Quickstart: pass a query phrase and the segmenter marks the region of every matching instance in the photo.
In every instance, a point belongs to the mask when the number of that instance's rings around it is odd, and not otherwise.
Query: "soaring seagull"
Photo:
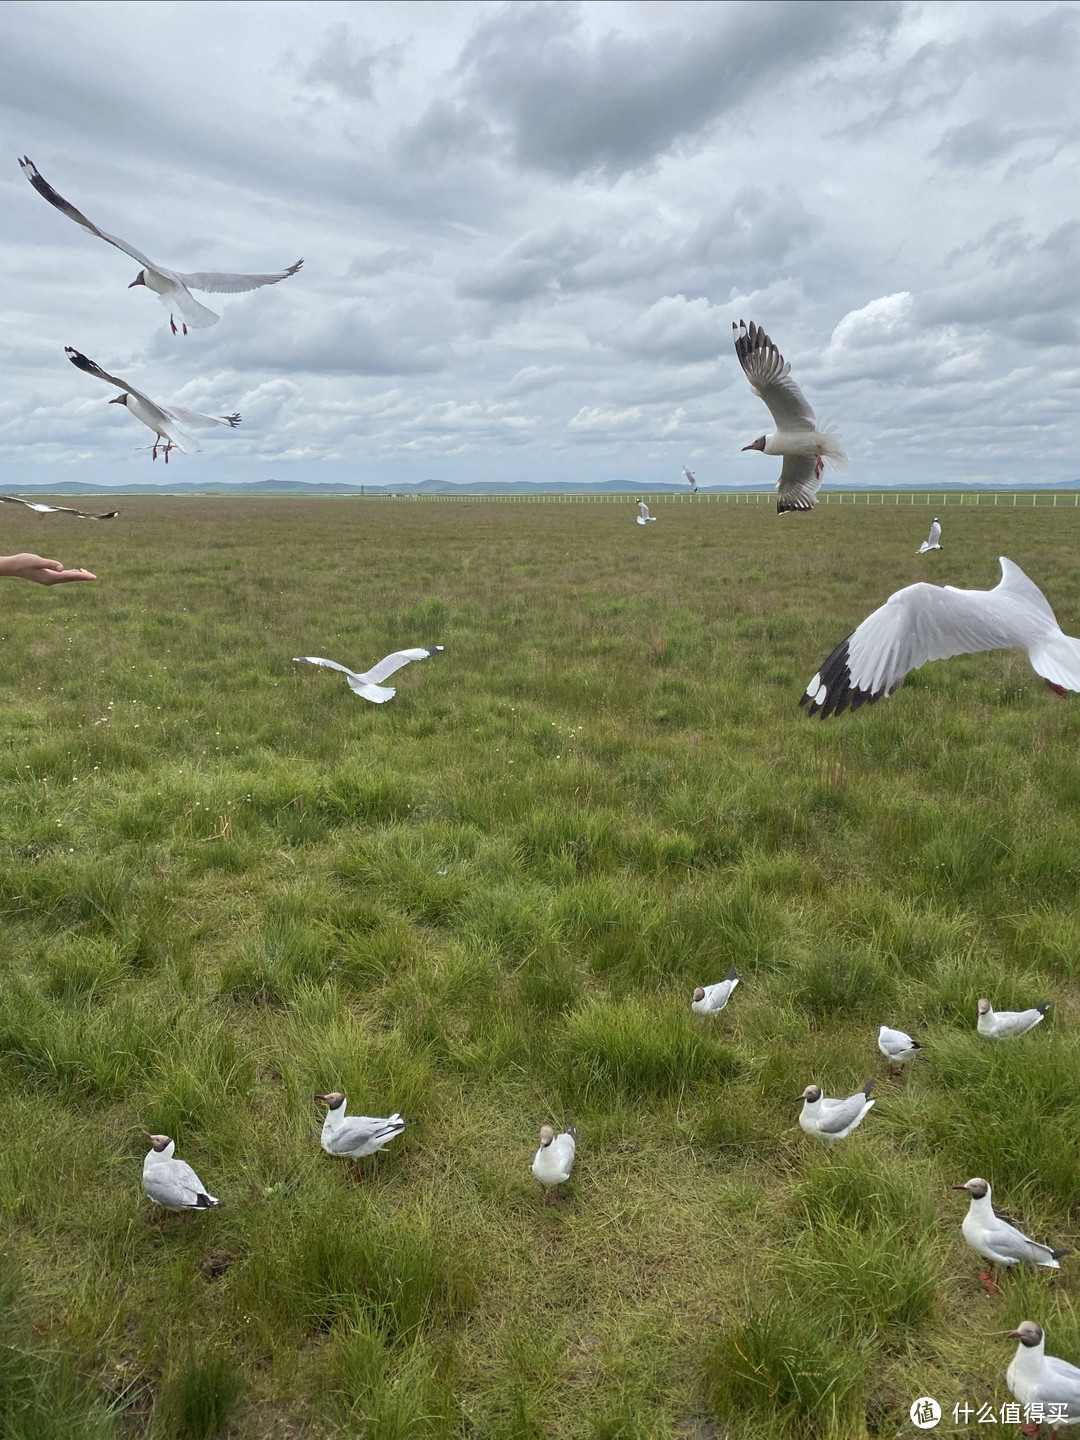
[[[170,314],[172,333],[178,333],[172,311],[180,312],[184,335],[191,328],[205,328],[216,324],[220,317],[197,301],[191,293],[193,289],[213,293],[239,293],[276,283],[297,273],[303,264],[302,259],[283,271],[266,274],[245,274],[209,272],[183,273],[156,265],[132,245],[101,230],[55,190],[26,156],[20,158],[20,165],[29,182],[42,197],[62,213],[93,235],[102,239],[135,259],[143,268],[128,288],[143,285],[155,293]]]
[[[95,514],[84,512],[72,507],[50,505],[40,502],[31,502],[16,496],[8,495],[0,495],[0,502],[18,504],[40,514],[49,513],[68,513],[80,518],[95,520],[108,520],[114,518],[120,513],[116,510],[100,514]]]
[[[1002,577],[995,589],[984,591],[919,583],[898,590],[829,655],[807,687],[799,703],[822,718],[889,696],[911,671],[930,661],[995,649],[1018,648],[1026,650],[1033,669],[1058,695],[1080,690],[1080,640],[1064,635],[1043,593],[1014,562],[1000,556]]]
[[[156,460],[159,443],[163,443],[165,460],[167,465],[170,451],[174,447],[185,453],[198,448],[192,438],[184,433],[182,426],[203,427],[235,427],[242,421],[239,414],[218,418],[183,408],[158,405],[126,382],[109,374],[94,362],[71,347],[65,347],[65,352],[76,367],[118,388],[123,392],[108,402],[124,404],[132,414],[154,432],[157,437],[153,446],[152,459]]]
[[[777,427],[774,433],[761,436],[742,450],[760,450],[766,454],[784,456],[778,484],[777,512],[781,514],[792,510],[808,511],[813,508],[825,465],[830,464],[840,471],[846,467],[847,457],[838,436],[833,431],[819,429],[814,413],[798,386],[790,377],[790,366],[768,335],[757,325],[740,320],[733,328],[736,353],[753,390],[766,404]]]
[[[387,656],[366,672],[358,673],[339,663],[322,657],[307,656],[294,658],[295,663],[307,663],[336,670],[344,674],[350,689],[355,693],[373,703],[383,703],[391,699],[396,693],[395,687],[382,686],[381,682],[410,662],[424,659],[443,652],[445,647],[440,645],[424,648],[414,648],[395,652]]]

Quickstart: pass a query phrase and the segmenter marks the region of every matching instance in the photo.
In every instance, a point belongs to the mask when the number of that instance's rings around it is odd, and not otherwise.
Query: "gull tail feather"
[[[1058,634],[1029,648],[1030,663],[1037,674],[1060,692],[1067,691],[1080,692],[1080,640],[1062,634]]]
[[[350,688],[355,693],[369,701],[380,704],[390,700],[396,693],[396,687],[382,686],[359,680],[349,674],[346,678]]]

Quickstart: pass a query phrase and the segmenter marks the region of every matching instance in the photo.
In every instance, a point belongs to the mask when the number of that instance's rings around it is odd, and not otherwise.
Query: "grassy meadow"
[[[1006,1401],[1007,1332],[1025,1317],[1045,1325],[1049,1351],[1080,1363],[1079,1257],[984,1294],[959,1229],[968,1198],[947,1188],[977,1174],[1032,1237],[1080,1249],[1080,699],[1054,697],[1017,653],[963,657],[918,671],[891,700],[819,725],[796,702],[825,654],[890,592],[919,578],[992,587],[1005,552],[1043,587],[1067,633],[1080,634],[1080,511],[948,510],[942,553],[916,557],[930,510],[835,508],[781,520],[765,506],[658,505],[659,524],[638,528],[633,506],[127,499],[108,526],[5,514],[4,552],[31,549],[97,570],[99,583],[50,589],[6,581],[0,591],[0,1434],[7,1440],[307,1440],[744,1440],[914,1435],[907,1408],[919,1394],[953,1404]],[[317,1092],[338,1088],[358,1113],[402,1112],[413,1123],[360,1177],[319,1150]],[[140,1190],[145,1130],[167,1133],[225,1207],[164,1225]],[[795,1098],[809,1081],[844,1096],[875,1074],[877,1105],[832,1155],[799,1131]],[[396,699],[376,708],[292,655],[321,654],[363,668],[394,648],[431,642],[446,654],[398,673]],[[548,1208],[529,1170],[542,1123],[578,1126],[578,1163],[562,1204]],[[988,1043],[974,1033],[977,997],[1009,1009],[1054,1000],[1048,1020],[1020,1041]],[[926,1051],[907,1079],[889,1082],[875,1040],[881,1022],[914,1031]],[[691,1015],[692,987],[721,978],[733,961],[743,981],[719,1017]]]

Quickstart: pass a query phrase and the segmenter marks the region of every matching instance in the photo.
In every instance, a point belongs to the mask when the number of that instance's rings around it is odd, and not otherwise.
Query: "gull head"
[[[819,1086],[812,1084],[807,1086],[796,1100],[805,1101],[812,1104],[820,1100],[823,1092]]]
[[[540,1135],[540,1149],[546,1148],[553,1142],[555,1135],[553,1128],[549,1125],[545,1125],[541,1128]]]
[[[977,1007],[978,1015],[982,1016],[990,1012],[991,1008],[991,1005],[989,1000],[985,998],[980,998],[977,1003]]]
[[[974,1177],[961,1185],[953,1185],[951,1189],[969,1192],[974,1200],[985,1197],[990,1191],[989,1183],[981,1177]]]
[[[1039,1325],[1029,1320],[1021,1321],[1017,1329],[1009,1333],[1008,1338],[1013,1339],[1018,1339],[1025,1347],[1032,1348],[1038,1345],[1043,1339],[1043,1331]]]
[[[759,450],[764,452],[766,445],[766,437],[763,435],[752,443],[742,448],[743,451],[754,450]]]
[[[128,288],[134,288],[140,285],[146,286],[146,272],[145,269],[140,271],[135,280],[129,284]]]
[[[326,1094],[318,1094],[314,1097],[316,1101],[325,1103],[330,1110],[337,1110],[345,1103],[346,1097],[342,1092],[330,1092]]]
[[[145,1136],[149,1139],[155,1152],[160,1153],[170,1146],[173,1142],[169,1136],[158,1134],[152,1134],[149,1132],[143,1132]]]
[[[703,987],[699,986],[694,989],[693,998],[694,1002],[699,1002],[705,998],[705,991]]]
[[[110,399],[109,404],[118,403],[126,406],[128,402],[128,396],[126,392]]]

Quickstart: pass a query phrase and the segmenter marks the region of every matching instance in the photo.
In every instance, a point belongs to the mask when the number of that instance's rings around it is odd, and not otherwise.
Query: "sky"
[[[201,431],[198,453],[171,457],[169,483],[278,479],[385,484],[439,480],[677,481],[688,464],[703,484],[775,480],[780,461],[740,449],[772,426],[733,355],[732,322],[756,320],[776,341],[817,415],[841,431],[853,484],[1062,483],[1080,478],[1080,191],[1078,187],[1080,4],[822,0],[409,3],[7,3],[0,7],[0,485],[164,481],[148,431],[62,354],[70,344],[158,401],[244,419],[235,431]],[[223,317],[215,327],[173,337],[166,312],[146,288],[127,289],[139,264],[72,223],[33,192],[16,163],[23,154],[94,223],[175,270],[273,271],[305,258],[297,276],[247,295],[199,296]]]

